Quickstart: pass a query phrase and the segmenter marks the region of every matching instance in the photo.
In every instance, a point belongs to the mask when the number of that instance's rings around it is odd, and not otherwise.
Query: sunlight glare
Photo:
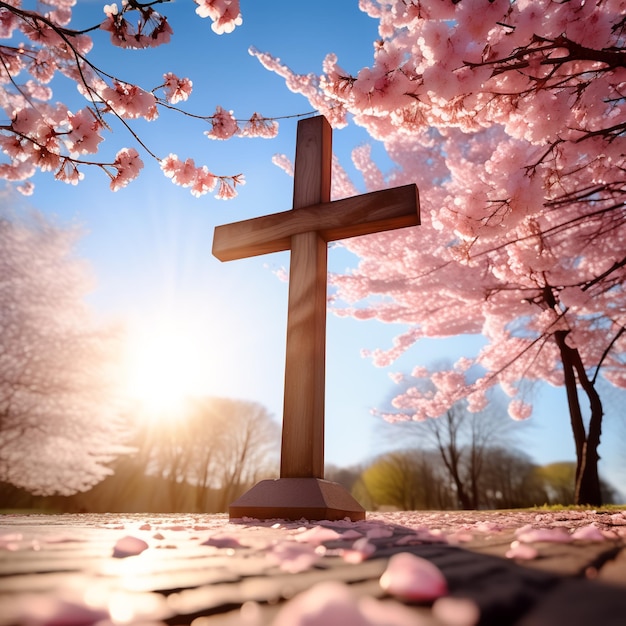
[[[149,419],[176,419],[184,408],[186,399],[202,392],[202,382],[208,366],[207,358],[202,349],[202,342],[185,332],[183,323],[161,322],[155,325],[133,330],[129,337],[128,354],[128,371],[127,380],[129,397],[141,405],[142,413]]]

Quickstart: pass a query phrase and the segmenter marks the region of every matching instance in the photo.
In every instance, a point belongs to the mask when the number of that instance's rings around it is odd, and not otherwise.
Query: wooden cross
[[[230,517],[337,519],[347,517],[363,519],[364,511],[341,486],[324,481],[324,424],[326,323],[327,303],[327,243],[332,241],[419,224],[419,203],[416,185],[410,185],[366,194],[331,202],[332,130],[326,119],[320,116],[298,122],[292,210],[216,227],[212,252],[221,262],[286,250],[291,250],[289,284],[287,334],[280,481],[263,481],[230,506]]]

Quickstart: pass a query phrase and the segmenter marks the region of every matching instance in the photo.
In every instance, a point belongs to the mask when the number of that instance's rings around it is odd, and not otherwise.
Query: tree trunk
[[[600,458],[598,448],[600,444],[603,413],[602,402],[593,382],[589,379],[583,365],[579,350],[573,350],[574,364],[580,384],[589,398],[590,408],[590,418],[587,437],[582,456],[583,461],[580,473],[577,477],[575,493],[575,503],[580,504],[588,504],[599,507],[602,503],[602,493],[598,469],[598,462]]]
[[[601,400],[593,384],[589,379],[585,371],[579,351],[567,345],[566,340],[567,331],[560,330],[555,332],[555,340],[560,351],[564,372],[564,382],[567,394],[570,417],[576,448],[577,459],[575,493],[575,504],[602,505],[602,499],[598,469],[598,448],[600,441],[603,412]],[[589,399],[591,415],[588,434],[586,434],[579,401],[577,379]]]

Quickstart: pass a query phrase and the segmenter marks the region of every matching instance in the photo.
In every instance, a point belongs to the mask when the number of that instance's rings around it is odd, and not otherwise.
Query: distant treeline
[[[344,485],[367,510],[389,509],[408,510],[435,510],[520,508],[548,504],[574,504],[575,462],[566,462],[540,466],[533,464],[521,452],[498,449],[486,449],[481,471],[476,477],[476,484],[472,487],[470,474],[465,475],[470,482],[467,487],[475,499],[470,507],[464,506],[459,496],[459,492],[437,452],[415,449],[386,453],[363,467],[342,468],[327,467],[326,478]],[[229,504],[253,484],[244,483],[216,488],[175,481],[168,478],[146,475],[132,458],[118,461],[114,474],[88,491],[70,496],[36,496],[6,483],[0,483],[0,510],[29,510],[76,513],[81,512],[198,512],[211,513],[227,511]],[[613,503],[616,494],[612,487],[603,480],[604,502]]]
[[[204,486],[193,485],[185,481],[179,482],[166,478],[147,475],[132,461],[122,460],[115,465],[115,473],[88,491],[68,496],[37,496],[7,483],[0,483],[0,511],[13,510],[73,513],[92,512],[96,513],[117,512],[137,513],[144,512],[164,513],[173,512],[205,512],[209,513],[225,511],[229,503],[247,490],[251,485],[230,485],[224,488],[212,488]]]
[[[500,448],[485,448],[481,454],[480,468],[469,463],[460,468],[455,479],[437,450],[410,449],[383,454],[365,467],[343,468],[327,468],[327,479],[342,483],[367,510],[389,509],[410,510],[508,509],[555,504],[569,505],[575,503],[575,462],[563,462],[540,466],[531,462],[528,457],[519,451]],[[610,484],[602,479],[603,501],[607,504],[614,503],[617,494]],[[470,460],[471,450],[461,449],[461,460]]]

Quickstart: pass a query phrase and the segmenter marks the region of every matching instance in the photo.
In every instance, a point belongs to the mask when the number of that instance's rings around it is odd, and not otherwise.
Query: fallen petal
[[[333,541],[341,538],[341,534],[332,529],[321,526],[316,526],[299,534],[294,537],[296,541],[310,543],[316,545],[318,545],[326,541]]]
[[[149,547],[146,542],[138,538],[130,536],[126,536],[116,542],[113,552],[113,557],[118,558],[123,558],[140,554]]]
[[[351,549],[344,550],[342,553],[342,558],[349,563],[360,563],[367,559],[376,551],[376,547],[365,538],[361,538],[354,542]]]
[[[276,545],[271,552],[267,553],[267,558],[281,569],[290,573],[298,573],[310,569],[322,556],[316,552],[315,547],[308,544],[301,544],[293,542],[283,542]]]
[[[362,533],[359,532],[355,530],[348,530],[342,533],[341,533],[340,537],[342,540],[357,539],[363,536]],[[626,524],[626,518],[624,521],[625,521]]]
[[[387,567],[380,580],[381,587],[390,594],[402,600],[425,602],[431,601],[446,594],[448,590],[446,580],[441,571],[432,562],[406,552],[393,555],[390,559]]]
[[[438,620],[447,626],[474,626],[478,623],[480,616],[480,611],[475,602],[468,598],[443,597],[436,600],[432,608],[433,616]]]
[[[519,541],[513,541],[509,550],[505,554],[506,558],[525,560],[532,560],[538,557],[538,551],[533,547]]]
[[[280,611],[271,626],[335,626],[339,625],[348,626],[373,626],[373,622],[369,621],[360,610],[357,600],[345,584],[333,581],[329,581],[316,584],[311,589],[300,594],[286,604]]]
[[[371,539],[382,538],[388,538],[393,536],[393,530],[386,528],[382,526],[378,526],[370,529],[366,531],[366,536]]]
[[[517,535],[519,541],[527,543],[536,542],[568,543],[572,541],[572,536],[564,530],[560,528],[554,528],[550,529],[544,528],[542,529],[532,529]]]
[[[239,540],[234,537],[226,536],[216,536],[214,537],[210,537],[199,545],[206,545],[218,548],[236,548],[243,547]]]
[[[581,527],[575,530],[571,537],[576,540],[597,541],[604,541],[606,538],[602,532],[595,526],[591,524],[587,526]]]

